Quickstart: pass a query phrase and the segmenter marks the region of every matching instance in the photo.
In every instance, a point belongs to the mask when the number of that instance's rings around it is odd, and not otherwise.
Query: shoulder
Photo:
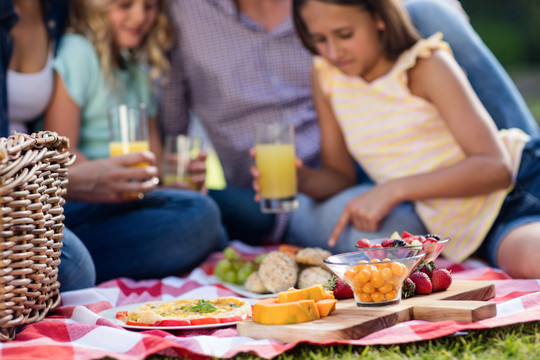
[[[69,33],[64,35],[58,52],[55,58],[55,65],[56,67],[68,66],[76,68],[86,68],[99,66],[99,61],[97,53],[88,39],[82,35]]]
[[[85,37],[83,35],[71,33],[68,33],[63,36],[62,41],[61,49],[69,48],[71,50],[73,49],[85,51],[94,50],[93,46],[89,40]]]
[[[461,69],[451,54],[441,49],[433,51],[430,57],[426,57],[418,58],[414,67],[410,68],[408,72],[409,82],[409,88],[414,95],[429,99],[429,91],[434,87],[441,86],[458,76],[463,74]]]

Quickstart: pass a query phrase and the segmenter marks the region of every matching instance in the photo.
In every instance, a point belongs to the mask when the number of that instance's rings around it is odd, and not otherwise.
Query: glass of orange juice
[[[256,165],[260,173],[259,182],[261,199],[260,206],[262,213],[278,213],[294,211],[298,208],[297,191],[297,181],[295,160],[294,128],[292,123],[270,123],[256,126],[255,135]]]
[[[128,154],[128,153],[142,151],[150,151],[149,140],[149,134],[148,119],[146,113],[146,108],[144,104],[136,106],[122,104],[108,109],[108,119],[110,139],[109,146],[111,157]],[[125,194],[129,198],[141,198],[143,194]],[[143,162],[136,165],[141,167],[148,166],[148,163]]]

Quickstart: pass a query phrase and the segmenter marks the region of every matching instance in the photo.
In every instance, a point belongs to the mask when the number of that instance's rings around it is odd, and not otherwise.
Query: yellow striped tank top
[[[349,151],[356,160],[377,184],[393,179],[428,172],[454,164],[466,157],[433,104],[410,93],[408,86],[407,71],[414,66],[418,57],[430,57],[433,51],[440,49],[450,51],[447,43],[443,42],[441,34],[437,33],[429,38],[420,40],[411,48],[402,54],[388,73],[370,83],[365,82],[362,78],[348,76],[322,58],[316,56],[314,63],[323,90],[330,99],[333,110],[341,128]],[[430,232],[448,236],[452,239],[444,251],[445,256],[454,261],[462,261],[473,253],[480,245],[493,224],[510,189],[497,191],[490,194],[464,198],[443,198],[415,201],[415,209]],[[512,160],[514,180],[517,174],[524,144],[529,140],[529,136],[517,128],[498,132]]]

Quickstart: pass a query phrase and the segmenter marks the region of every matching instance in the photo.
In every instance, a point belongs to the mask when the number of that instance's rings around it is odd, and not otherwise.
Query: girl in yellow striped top
[[[536,175],[540,169],[540,144],[518,129],[498,130],[479,100],[439,34],[421,40],[397,0],[295,0],[293,7],[295,26],[305,46],[315,55],[312,80],[313,95],[321,129],[322,168],[318,170],[299,169],[299,190],[316,199],[329,198],[355,183],[355,161],[360,163],[377,185],[350,200],[345,207],[329,240],[330,246],[335,245],[345,227],[351,222],[359,230],[374,231],[388,214],[401,202],[412,201],[418,214],[430,232],[450,236],[452,240],[443,254],[454,261],[461,261],[476,252],[514,277],[540,278],[540,180]]]

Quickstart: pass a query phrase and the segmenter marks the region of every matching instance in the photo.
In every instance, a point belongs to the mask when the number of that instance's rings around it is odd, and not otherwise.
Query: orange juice
[[[297,191],[297,185],[295,161],[295,151],[294,144],[256,144],[256,163],[261,175],[259,179],[260,189],[260,194],[262,198],[271,199],[280,199],[294,197]]]
[[[148,141],[140,140],[142,141],[122,142],[110,142],[110,156],[112,157],[127,154],[132,152],[143,151],[149,151],[150,147]],[[141,167],[150,165],[147,163],[141,163],[135,166]]]

